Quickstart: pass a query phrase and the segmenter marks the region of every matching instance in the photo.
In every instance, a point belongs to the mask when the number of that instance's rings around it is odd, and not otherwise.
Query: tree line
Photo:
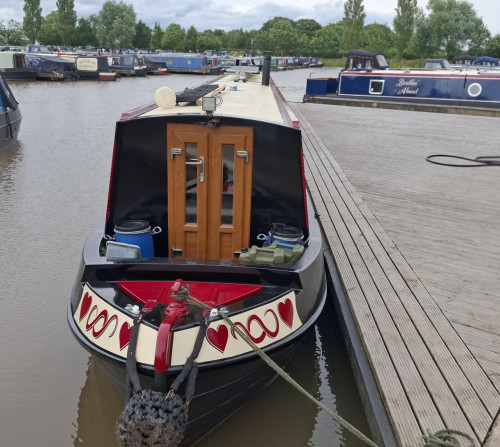
[[[260,29],[245,30],[241,28],[228,31],[213,29],[199,31],[192,25],[187,30],[172,22],[164,29],[157,22],[152,28],[137,18],[132,4],[110,0],[106,1],[99,12],[86,18],[78,18],[74,6],[74,0],[57,0],[57,9],[43,16],[39,0],[24,0],[24,17],[22,23],[12,20],[5,23],[0,20],[0,45],[19,45],[36,42],[64,47],[100,47],[174,50],[180,52],[202,52],[206,50],[226,50],[232,52],[250,52],[269,51],[274,55],[313,55],[324,58],[336,58],[344,56],[350,49],[361,49],[381,53],[390,58],[419,58],[444,56],[450,58],[464,53],[500,57],[500,35],[492,35],[474,9],[472,4],[464,0],[429,0],[425,11],[417,6],[417,0],[395,0],[395,15],[392,25],[373,23],[365,25],[365,14],[363,0],[344,0],[344,16],[341,21],[323,26],[313,19],[292,20],[284,17],[276,17],[265,22]]]

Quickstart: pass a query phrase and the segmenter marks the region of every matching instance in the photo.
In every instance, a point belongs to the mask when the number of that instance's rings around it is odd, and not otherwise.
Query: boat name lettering
[[[397,82],[396,87],[414,87],[418,86],[418,82],[415,78],[408,80],[402,78]]]
[[[412,89],[407,86],[403,88],[398,90],[397,93],[399,95],[417,95],[420,88]]]

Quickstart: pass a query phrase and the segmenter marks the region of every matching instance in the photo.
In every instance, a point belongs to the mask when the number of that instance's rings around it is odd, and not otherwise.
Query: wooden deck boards
[[[484,218],[500,218],[500,201],[493,200],[500,187],[500,168],[461,168],[439,167],[424,161],[422,141],[433,149],[437,139],[440,153],[467,148],[462,143],[474,143],[476,132],[495,131],[496,118],[473,117],[479,122],[472,127],[464,116],[457,135],[454,117],[438,114],[362,109],[297,103],[294,107],[302,126],[308,186],[338,268],[343,286],[399,444],[406,447],[422,445],[421,435],[447,427],[467,432],[479,443],[483,441],[500,406],[500,395],[492,382],[499,386],[500,356],[499,303],[500,237],[493,222],[484,223]],[[494,155],[494,149],[479,152],[475,147],[475,155]],[[412,130],[412,120],[420,120],[417,130]]]

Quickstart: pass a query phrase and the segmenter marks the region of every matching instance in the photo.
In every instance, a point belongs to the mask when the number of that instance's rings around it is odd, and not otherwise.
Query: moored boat
[[[37,74],[37,69],[32,67],[28,67],[26,63],[26,57],[24,52],[14,51],[0,51],[0,71],[6,80],[25,81],[34,81]]]
[[[17,139],[22,119],[22,115],[17,102],[8,85],[4,78],[3,74],[0,71],[0,150],[6,148],[17,141]]]
[[[316,98],[327,97],[343,99],[368,99],[372,101],[406,102],[424,104],[436,104],[467,107],[486,107],[495,108],[500,107],[500,72],[483,67],[468,66],[465,70],[458,67],[418,69],[390,69],[383,55],[375,53],[351,51],[346,62],[346,66],[339,74],[337,78],[311,78],[307,80],[306,93],[303,101],[314,102]]]
[[[78,74],[81,79],[88,80],[115,81],[118,75],[118,74],[110,70],[108,59],[106,56],[98,55],[80,55],[76,57],[76,67]]]
[[[153,55],[148,55],[147,58],[152,61],[160,62],[164,63],[169,73],[182,73],[205,74],[219,74],[221,70],[218,66],[213,66],[211,60],[205,56],[187,53],[161,53]]]
[[[181,396],[189,401],[189,411],[181,445],[189,447],[277,377],[245,340],[249,339],[280,366],[284,368],[321,313],[327,295],[321,232],[306,191],[301,145],[301,133],[274,90],[267,71],[261,75],[242,72],[220,78],[204,87],[176,94],[166,87],[155,93],[156,102],[123,114],[117,123],[106,219],[86,241],[80,270],[68,304],[69,326],[80,343],[99,358],[128,400],[118,424],[120,443],[129,446],[131,413],[141,391],[147,400],[154,393]],[[176,386],[182,375],[189,375],[188,383]],[[131,380],[133,392],[125,390]],[[148,440],[153,434],[141,432]]]

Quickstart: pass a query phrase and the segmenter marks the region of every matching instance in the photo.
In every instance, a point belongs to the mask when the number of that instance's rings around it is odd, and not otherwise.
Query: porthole
[[[480,95],[482,91],[482,86],[478,83],[474,83],[468,86],[468,94],[472,97],[476,97]]]

